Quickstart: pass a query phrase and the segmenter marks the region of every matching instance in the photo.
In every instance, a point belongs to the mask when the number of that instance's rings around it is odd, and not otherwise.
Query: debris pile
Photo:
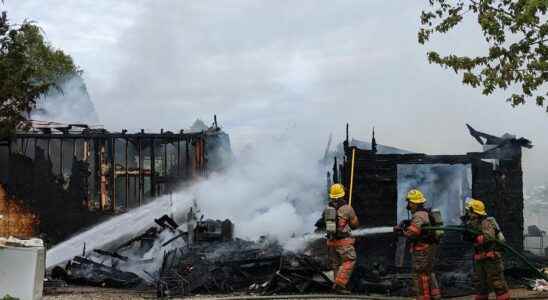
[[[73,258],[67,265],[65,269],[59,267],[55,267],[52,272],[52,279],[62,279],[71,284],[98,286],[105,286],[121,288],[131,288],[143,284],[143,280],[133,273],[120,271],[114,267],[99,263],[85,257],[79,256]]]
[[[322,261],[303,254],[286,253],[277,242],[269,241],[266,237],[256,242],[245,241],[238,239],[226,242],[200,243],[190,248],[173,250],[165,255],[157,290],[158,296],[188,295],[196,293],[229,293],[241,291],[252,292],[263,294],[321,291],[330,289],[333,281],[323,272],[328,268]]]
[[[119,245],[102,249],[82,250],[82,254],[73,258],[65,264],[56,266],[50,270],[50,281],[52,285],[59,286],[59,279],[69,284],[124,288],[155,288],[158,296],[188,295],[198,293],[219,293],[250,292],[264,294],[322,291],[328,291],[333,284],[330,278],[324,273],[328,268],[325,256],[289,253],[276,241],[263,237],[257,241],[247,241],[233,237],[233,223],[229,220],[205,220],[201,218],[197,221],[191,210],[185,223],[180,225],[170,217],[166,215],[154,220],[155,224],[143,233]]]

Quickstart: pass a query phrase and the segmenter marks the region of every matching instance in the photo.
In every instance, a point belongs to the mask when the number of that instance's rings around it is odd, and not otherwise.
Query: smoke
[[[136,209],[98,225],[56,246],[47,252],[47,266],[51,267],[81,254],[85,242],[87,249],[104,249],[122,244],[145,230],[154,224],[154,219],[166,214],[174,217],[177,222],[184,222],[189,207],[195,203],[205,217],[215,219],[230,219],[235,225],[235,235],[243,239],[256,240],[265,235],[283,243],[293,236],[310,232],[324,207],[323,201],[325,189],[324,174],[319,163],[320,153],[307,152],[302,140],[289,131],[283,136],[265,136],[257,143],[249,146],[235,158],[231,166],[223,172],[215,172],[172,195],[163,196],[142,207]],[[151,256],[156,256],[153,248]]]
[[[464,123],[470,123],[480,130],[499,135],[509,132],[532,139],[537,148],[527,150],[524,162],[526,183],[538,184],[547,172],[541,167],[548,144],[544,136],[548,123],[546,116],[532,105],[515,110],[503,101],[507,95],[503,92],[486,97],[478,90],[461,86],[460,78],[438,66],[428,64],[425,53],[432,48],[442,53],[484,54],[485,50],[480,30],[471,19],[446,37],[435,38],[430,48],[420,47],[415,38],[421,10],[428,5],[420,2],[388,3],[384,1],[340,1],[318,6],[315,1],[287,1],[261,2],[242,0],[231,3],[204,0],[199,2],[144,2],[142,11],[133,24],[117,36],[116,53],[123,57],[113,68],[112,89],[97,91],[98,107],[107,128],[141,128],[145,122],[148,128],[180,127],[190,123],[197,117],[208,120],[214,112],[232,135],[236,151],[260,139],[263,134],[274,134],[296,121],[301,132],[316,149],[323,147],[331,131],[338,142],[344,135],[344,124],[349,121],[352,137],[369,141],[372,127],[377,128],[377,141],[381,144],[423,153],[444,154],[464,153],[481,148],[468,134]],[[130,120],[118,118],[117,112],[123,109],[134,117]],[[465,39],[469,43],[453,43]],[[163,118],[149,118],[160,114]]]
[[[397,212],[398,222],[405,219],[409,219],[406,207],[405,196],[409,190],[417,188],[424,194],[427,201],[427,206],[440,210],[443,218],[446,225],[456,225],[461,223],[459,218],[463,212],[463,205],[466,199],[471,197],[471,170],[470,165],[457,164],[453,165],[443,164],[429,164],[425,165],[409,164],[398,165],[397,171],[398,185],[398,202]]]
[[[254,144],[247,147],[235,160],[232,166],[226,172],[211,174],[208,179],[193,186],[190,191],[197,202],[198,206],[207,217],[220,219],[229,218],[236,224],[235,229],[236,236],[248,239],[256,239],[262,235],[268,235],[280,240],[286,240],[293,234],[300,235],[312,229],[323,208],[324,174],[319,165],[320,151],[313,153],[307,152],[302,140],[290,131],[282,137],[271,137],[265,136]]]
[[[351,123],[351,137],[368,141],[372,127],[376,126],[378,143],[422,153],[451,154],[480,150],[480,146],[468,134],[464,124],[469,123],[480,130],[498,135],[508,132],[531,139],[536,147],[524,152],[525,184],[529,190],[538,185],[545,184],[548,146],[548,119],[543,111],[532,103],[516,109],[503,101],[511,91],[497,92],[490,96],[483,96],[480,90],[462,86],[460,77],[427,62],[426,51],[436,50],[443,54],[488,55],[480,29],[471,15],[454,31],[444,36],[435,36],[427,47],[418,44],[416,39],[420,13],[428,4],[424,1],[347,0],[318,4],[317,1],[254,1],[250,0],[222,1],[138,1],[122,0],[106,4],[91,0],[72,2],[53,0],[47,2],[5,1],[4,5],[15,22],[25,19],[35,20],[42,26],[52,44],[71,54],[83,69],[102,122],[108,129],[132,128],[137,129],[184,128],[198,117],[208,121],[214,112],[232,137],[236,151],[268,134],[275,134],[293,122],[298,122],[302,133],[308,135],[308,144],[318,149],[325,145],[330,131],[338,142],[344,135],[344,123]],[[90,28],[88,20],[95,20],[96,25]],[[120,111],[132,117],[120,117]]]
[[[164,1],[122,1],[107,6],[86,2],[63,3],[64,10],[53,10],[38,2],[9,1],[5,3],[15,19],[36,19],[48,34],[52,43],[75,55],[75,59],[86,72],[98,111],[107,128],[183,128],[197,117],[207,120],[216,112],[221,123],[230,134],[240,162],[256,148],[262,148],[261,143],[297,121],[301,140],[285,147],[298,148],[313,158],[324,146],[329,132],[333,132],[336,142],[344,136],[344,123],[351,123],[351,137],[369,141],[371,129],[375,125],[378,143],[418,152],[437,154],[453,154],[479,150],[479,146],[468,134],[464,124],[469,123],[480,130],[497,135],[509,132],[532,139],[535,148],[524,151],[524,179],[528,188],[545,183],[548,142],[546,138],[548,119],[533,103],[515,110],[502,100],[509,96],[506,91],[486,97],[479,90],[461,86],[460,78],[436,65],[428,64],[425,53],[430,50],[468,55],[486,54],[485,44],[477,24],[467,22],[449,35],[435,39],[427,48],[417,44],[416,38],[420,12],[427,4],[421,1],[338,1],[320,5],[315,1]],[[210,185],[218,204],[203,194],[200,198],[205,210],[216,215],[230,214],[258,227],[238,234],[254,236],[273,225],[269,222],[287,211],[292,227],[300,227],[294,216],[307,215],[290,192],[284,192],[282,187],[270,187],[271,193],[259,194],[258,187],[251,189],[252,200],[240,189],[232,187],[225,193]],[[238,198],[239,212],[224,212],[214,206],[228,204],[220,198]],[[249,179],[249,167],[238,164],[232,172]],[[211,181],[222,183],[230,180],[222,175],[212,175]],[[66,28],[85,28],[89,34],[78,35]],[[280,201],[267,208],[263,204],[275,198]],[[89,28],[89,20],[99,20],[94,28]],[[288,150],[274,145],[272,152]],[[275,234],[287,237],[288,231],[284,230]],[[260,214],[267,214],[271,218],[259,219]],[[292,177],[282,182],[291,185]]]
[[[31,113],[31,119],[35,120],[52,121],[63,123],[72,123],[97,124],[99,121],[98,116],[93,103],[88,93],[86,85],[82,77],[78,75],[75,74],[67,76],[59,81],[57,88],[51,88],[46,95],[40,98],[37,102],[37,106]]]
[[[548,190],[547,185],[541,185],[536,187],[530,191],[525,195],[524,212],[524,216],[525,226],[536,225],[544,230],[548,230],[548,221],[546,217],[548,214]]]

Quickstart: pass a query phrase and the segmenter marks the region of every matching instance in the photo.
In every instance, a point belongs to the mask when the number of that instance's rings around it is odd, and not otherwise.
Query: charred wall
[[[74,162],[72,171],[67,181],[62,177],[58,176],[52,172],[53,165],[51,161],[46,159],[39,150],[34,160],[26,156],[14,153],[10,156],[8,190],[11,197],[22,200],[20,204],[35,215],[39,221],[35,234],[39,234],[46,242],[54,244],[67,238],[71,235],[109,216],[96,210],[90,210],[87,204],[87,186],[82,183],[90,174],[85,163],[78,161]]]
[[[85,228],[111,216],[145,204],[159,196],[171,192],[176,186],[207,175],[209,167],[218,168],[220,163],[230,152],[228,136],[215,126],[206,131],[194,133],[173,132],[149,133],[142,132],[130,134],[124,131],[120,133],[111,133],[104,130],[87,129],[76,131],[69,126],[61,128],[50,128],[20,133],[8,140],[0,141],[0,184],[6,187],[8,198],[20,199],[21,205],[36,215],[39,220],[37,232],[43,236],[47,242],[54,244]]]

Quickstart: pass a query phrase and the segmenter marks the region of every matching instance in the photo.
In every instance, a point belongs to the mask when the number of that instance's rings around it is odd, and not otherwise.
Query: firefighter
[[[324,211],[323,217],[327,234],[327,242],[329,262],[334,272],[335,282],[333,286],[333,290],[338,293],[349,294],[349,290],[347,289],[347,285],[355,265],[356,257],[356,252],[354,246],[355,240],[351,235],[351,229],[356,229],[359,225],[359,221],[353,208],[347,204],[344,199],[345,193],[344,186],[340,184],[333,184],[330,188],[329,196],[331,201]]]
[[[471,199],[466,206],[467,217],[465,218],[466,226],[471,229],[464,235],[465,239],[474,242],[474,272],[473,281],[476,292],[475,300],[488,300],[490,289],[495,292],[497,300],[505,300],[510,299],[508,287],[504,277],[504,266],[501,251],[497,245],[496,240],[504,241],[504,238],[495,219],[487,216],[485,206],[483,202],[475,199]]]
[[[436,276],[433,272],[433,263],[436,256],[439,240],[434,232],[421,229],[424,226],[432,225],[430,213],[424,206],[426,200],[422,192],[417,189],[411,189],[406,196],[407,208],[412,214],[411,220],[404,221],[394,228],[395,231],[402,234],[407,237],[410,243],[412,259],[413,285],[417,300],[441,299],[441,294]]]

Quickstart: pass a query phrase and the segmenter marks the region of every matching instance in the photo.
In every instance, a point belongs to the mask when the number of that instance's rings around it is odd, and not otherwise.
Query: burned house
[[[141,132],[131,133],[126,130],[111,132],[101,128],[94,128],[81,124],[67,124],[34,122],[31,130],[19,132],[11,138],[0,141],[0,184],[6,192],[0,209],[10,207],[7,203],[16,203],[23,208],[0,211],[2,215],[0,227],[7,235],[19,232],[14,223],[8,221],[19,218],[8,215],[22,211],[35,217],[34,229],[25,231],[34,235],[41,234],[50,244],[54,244],[87,227],[111,216],[145,204],[162,195],[170,193],[176,186],[183,185],[212,171],[221,168],[231,154],[229,138],[217,125],[216,117],[214,124],[207,129],[191,132],[178,131]]]
[[[441,210],[446,225],[459,225],[465,201],[469,197],[478,198],[485,202],[489,213],[497,219],[509,245],[519,250],[523,250],[523,207],[522,148],[532,148],[531,142],[526,139],[508,135],[498,137],[480,132],[468,126],[470,134],[482,145],[484,152],[471,152],[460,155],[430,155],[419,153],[379,153],[374,135],[369,149],[361,149],[349,143],[348,136],[344,144],[344,157],[342,163],[335,163],[330,181],[343,183],[347,188],[351,187],[352,204],[360,220],[361,225],[367,227],[392,226],[404,219],[408,219],[404,198],[407,191],[412,188],[420,188],[428,200],[427,206]],[[380,266],[387,273],[409,273],[409,257],[403,246],[393,234],[358,238],[359,265],[367,269]],[[446,290],[468,289],[472,264],[471,254],[471,245],[463,243],[458,233],[446,233],[442,241],[437,267],[443,275],[441,280]]]

